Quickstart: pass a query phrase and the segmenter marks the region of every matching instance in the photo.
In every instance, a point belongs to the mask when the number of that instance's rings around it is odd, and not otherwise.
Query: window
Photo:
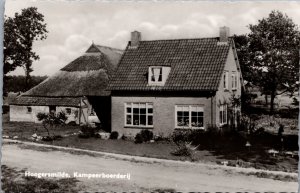
[[[225,90],[229,89],[228,88],[228,71],[225,71],[223,75],[223,82],[224,80],[223,85]]]
[[[27,107],[27,113],[32,113],[32,107]]]
[[[176,127],[179,128],[203,128],[204,112],[203,107],[196,105],[177,105],[176,107],[175,105],[176,117]]]
[[[157,83],[163,82],[162,81],[162,67],[151,67],[150,70],[150,82]]]
[[[234,71],[232,74],[232,89],[235,90],[237,89],[238,80],[237,75],[236,71],[235,73]]]
[[[49,106],[49,113],[55,113],[56,111],[56,106]]]
[[[147,127],[152,127],[153,125],[153,104],[151,103],[126,103],[125,106],[125,126]]]
[[[71,108],[66,108],[66,114],[69,115],[71,114]]]
[[[220,112],[219,116],[220,124],[223,125],[227,123],[227,104],[222,104],[224,105],[220,105],[220,107],[219,114]]]

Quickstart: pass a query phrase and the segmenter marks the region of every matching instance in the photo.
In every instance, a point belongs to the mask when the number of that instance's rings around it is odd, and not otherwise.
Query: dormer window
[[[163,86],[165,83],[169,74],[171,68],[168,66],[151,66],[149,67],[148,76],[148,85],[151,86]]]
[[[151,78],[151,82],[156,83],[162,82],[162,67],[152,67],[150,71],[151,71],[151,76],[150,74]]]

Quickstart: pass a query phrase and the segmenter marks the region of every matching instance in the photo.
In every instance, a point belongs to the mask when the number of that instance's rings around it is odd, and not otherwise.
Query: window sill
[[[124,128],[135,129],[152,129],[155,127],[151,126],[126,126],[128,125],[124,126]]]
[[[148,83],[147,87],[148,86],[164,86],[164,83]]]
[[[204,127],[175,127],[175,129],[186,129],[199,130],[204,130]]]

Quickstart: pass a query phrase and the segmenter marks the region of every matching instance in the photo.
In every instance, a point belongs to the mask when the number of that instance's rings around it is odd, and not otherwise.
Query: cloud
[[[219,31],[219,27],[226,25],[230,28],[231,34],[241,34],[250,32],[246,25],[257,23],[257,20],[263,17],[267,17],[271,10],[281,10],[294,20],[295,23],[300,24],[300,2],[224,2],[220,1],[216,2],[188,2],[184,3],[180,2],[147,2],[135,3],[121,2],[113,3],[90,1],[85,2],[43,1],[28,1],[17,0],[6,2],[6,14],[11,15],[25,7],[33,6],[38,7],[38,10],[45,15],[45,20],[49,32],[47,40],[34,42],[34,51],[39,55],[41,59],[33,63],[34,70],[33,74],[40,75],[51,75],[64,66],[84,53],[93,40],[97,44],[109,46],[124,49],[130,39],[130,32],[136,30],[141,31],[143,40],[190,38],[213,37],[218,36]],[[16,69],[15,74],[24,74],[23,69]]]

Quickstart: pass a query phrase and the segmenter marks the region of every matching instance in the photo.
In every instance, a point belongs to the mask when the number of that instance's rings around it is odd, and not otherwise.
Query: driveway
[[[298,183],[294,182],[285,182],[242,174],[228,168],[223,168],[203,165],[169,162],[157,162],[151,163],[123,160],[105,156],[101,156],[81,155],[68,153],[61,151],[40,151],[21,148],[21,145],[11,144],[4,144],[2,148],[2,164],[19,169],[26,169],[31,172],[64,172],[69,173],[72,177],[74,172],[83,173],[127,174],[130,173],[130,180],[124,179],[78,178],[80,181],[79,185],[83,187],[85,191],[95,192],[96,191],[118,191],[135,192],[161,190],[172,190],[185,192],[198,191],[217,192],[215,191],[244,192],[297,192]]]

